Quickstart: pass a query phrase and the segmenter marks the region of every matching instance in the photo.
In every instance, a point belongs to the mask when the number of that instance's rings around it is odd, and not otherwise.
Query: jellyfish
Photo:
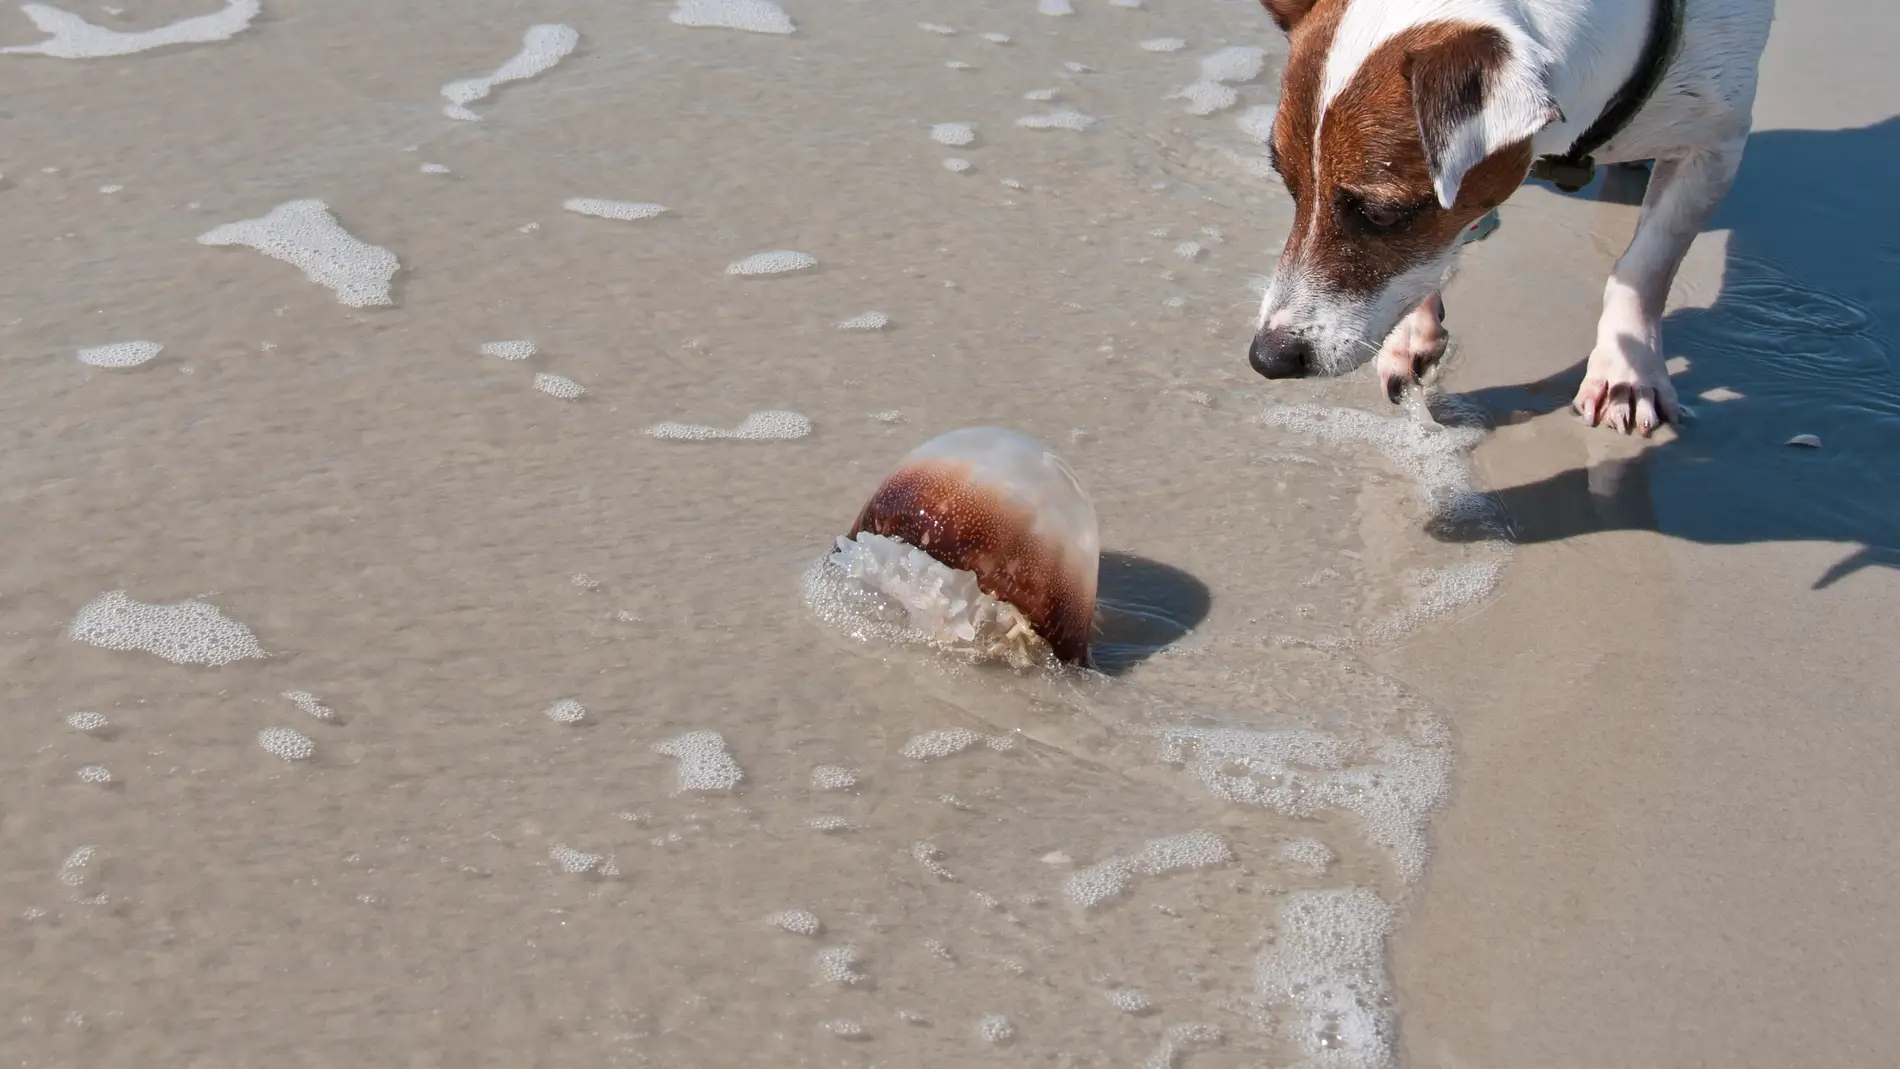
[[[1072,470],[1044,444],[1019,432],[993,427],[958,429],[933,438],[908,454],[865,503],[848,535],[839,537],[830,561],[853,578],[903,605],[913,626],[937,641],[1021,660],[1040,643],[1060,661],[1087,666],[1095,610],[1100,550],[1096,511]]]

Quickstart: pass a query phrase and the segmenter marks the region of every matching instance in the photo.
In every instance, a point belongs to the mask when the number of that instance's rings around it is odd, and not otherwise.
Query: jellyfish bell
[[[947,432],[914,449],[868,499],[847,536],[840,537],[829,561],[852,578],[902,605],[913,627],[943,643],[1020,661],[1035,659],[1036,646],[1067,663],[1088,666],[1099,568],[1099,530],[1095,509],[1070,467],[1039,441],[1006,428],[977,427]]]

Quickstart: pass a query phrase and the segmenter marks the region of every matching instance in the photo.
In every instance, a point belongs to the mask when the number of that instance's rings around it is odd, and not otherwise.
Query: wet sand
[[[0,55],[0,1056],[19,1065],[1885,1065],[1892,974],[1890,667],[1877,659],[1893,546],[1893,239],[1818,264],[1801,238],[1865,228],[1864,175],[1824,184],[1793,238],[1756,223],[1780,191],[1772,169],[1740,187],[1751,245],[1711,234],[1685,269],[1671,350],[1700,355],[1749,342],[1749,330],[1830,359],[1890,361],[1857,404],[1838,376],[1756,384],[1693,354],[1689,392],[1732,387],[1681,440],[1649,451],[1549,413],[1569,394],[1523,387],[1581,357],[1630,208],[1527,190],[1448,296],[1462,350],[1441,417],[1478,407],[1503,425],[1422,428],[1378,399],[1367,378],[1268,385],[1245,367],[1250,279],[1268,266],[1289,211],[1242,119],[1271,104],[1281,46],[1256,5],[788,6],[792,35],[685,28],[667,3],[475,4],[397,18],[381,4],[276,7],[230,39],[92,61]],[[840,634],[800,583],[893,462],[958,425],[1011,425],[1050,442],[1078,471],[1103,520],[1104,675],[1017,673]],[[386,307],[351,308],[291,265],[199,237],[307,197],[400,261]],[[1860,125],[1804,157],[1865,158],[1893,146],[1884,128],[1797,77],[1824,57],[1880,86],[1872,56],[1834,52],[1842,12],[1784,13],[1763,93],[1763,121],[1798,132]],[[269,655],[212,667],[73,640],[81,610],[113,589],[150,606],[196,599],[243,625]],[[564,22],[579,44],[533,77],[470,100],[442,89],[498,70],[532,25]],[[1484,521],[1429,535],[1433,514],[1484,509],[1465,476],[1465,448],[1519,544]],[[197,0],[85,13],[130,30],[205,13]],[[783,437],[681,441],[668,424],[734,428],[758,411]],[[135,368],[98,368],[82,349],[146,339],[166,348]],[[785,276],[729,268],[777,250],[817,261]],[[1750,317],[1756,294],[1806,285],[1786,317]],[[589,215],[571,197],[665,206]],[[1778,444],[1811,430],[1829,446],[1794,459]],[[41,36],[0,11],[0,42]]]
[[[1900,153],[1890,69],[1862,43],[1893,16],[1856,4],[1783,5],[1765,63],[1754,141],[1732,207],[1693,251],[1677,286],[1665,342],[1695,365],[1701,387],[1733,383],[1745,399],[1697,403],[1703,421],[1650,454],[1583,429],[1561,413],[1502,428],[1478,452],[1487,483],[1512,501],[1511,487],[1546,487],[1513,509],[1523,528],[1566,534],[1522,547],[1502,596],[1479,616],[1419,638],[1379,663],[1460,710],[1458,795],[1435,830],[1438,848],[1428,887],[1394,951],[1409,1065],[1432,1066],[1887,1066],[1900,1058],[1896,1013],[1900,863],[1884,832],[1900,808],[1894,714],[1900,710],[1900,672],[1881,651],[1900,592],[1900,575],[1866,546],[1894,546],[1894,471],[1855,475],[1857,435],[1895,433],[1855,412],[1889,410],[1899,396],[1892,359],[1892,271],[1877,258],[1897,237],[1889,222],[1861,229],[1859,141],[1889,161]],[[1632,210],[1526,191],[1505,218],[1516,231],[1471,256],[1456,290],[1469,301],[1538,302],[1545,325],[1503,314],[1459,316],[1467,353],[1452,388],[1484,392],[1565,373],[1572,355],[1553,339],[1589,336],[1590,296],[1633,222]],[[1791,275],[1841,289],[1877,318],[1887,366],[1838,377],[1828,364],[1806,368],[1815,397],[1753,388],[1763,363],[1802,372],[1800,355],[1720,351],[1681,310],[1708,307],[1761,272],[1725,254],[1767,252]],[[1785,130],[1839,130],[1845,158],[1831,160],[1826,139],[1789,161]],[[1755,290],[1762,317],[1799,313],[1803,294]],[[1521,274],[1525,248],[1565,249],[1564,258]],[[1779,445],[1791,433],[1820,435],[1819,458]],[[1735,443],[1671,465],[1700,435]],[[1532,402],[1525,391],[1498,389],[1501,409]]]

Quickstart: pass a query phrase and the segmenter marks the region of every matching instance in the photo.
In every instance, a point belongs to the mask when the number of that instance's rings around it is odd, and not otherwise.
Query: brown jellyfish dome
[[[866,532],[906,542],[948,567],[972,573],[981,591],[1015,608],[1063,661],[1086,665],[1095,606],[1100,548],[1096,510],[1071,469],[1045,445],[1019,432],[981,426],[947,432],[911,451],[866,503],[849,535],[854,538]]]

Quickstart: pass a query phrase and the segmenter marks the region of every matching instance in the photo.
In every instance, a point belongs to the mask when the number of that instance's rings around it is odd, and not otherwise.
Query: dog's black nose
[[[1312,345],[1303,335],[1290,331],[1263,328],[1254,338],[1249,353],[1250,364],[1260,374],[1271,379],[1298,378],[1311,374],[1314,351]]]

